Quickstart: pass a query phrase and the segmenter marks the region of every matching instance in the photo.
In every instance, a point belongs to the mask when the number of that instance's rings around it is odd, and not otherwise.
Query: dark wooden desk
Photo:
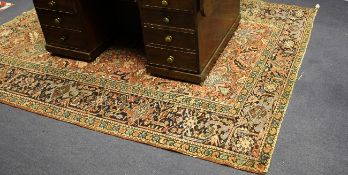
[[[105,3],[92,0],[33,0],[38,16],[46,41],[46,49],[51,53],[85,61],[92,61],[102,52],[106,49],[113,40],[122,41],[140,39],[142,38],[141,27],[138,8],[135,2],[130,0],[105,1]]]
[[[240,16],[239,12],[240,0],[122,0],[108,1],[104,3],[90,0],[34,0],[34,3],[46,41],[46,49],[52,53],[86,61],[91,61],[101,53],[110,43],[113,39],[121,43],[143,41],[143,44],[147,58],[147,71],[154,75],[196,83],[201,83],[206,77],[239,24]]]

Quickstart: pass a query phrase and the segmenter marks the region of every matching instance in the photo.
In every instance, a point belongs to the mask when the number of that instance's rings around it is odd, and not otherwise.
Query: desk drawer
[[[172,27],[183,28],[190,29],[194,29],[195,27],[194,19],[193,15],[189,14],[172,12],[163,11],[147,9],[143,9],[142,12],[142,18],[144,23],[148,23],[152,24],[161,25]]]
[[[42,8],[42,9],[58,11],[70,13],[75,13],[77,12],[74,0],[33,0],[34,6],[37,8]]]
[[[142,0],[142,6],[145,7],[156,7],[169,9],[176,10],[186,11],[193,12],[194,8],[195,0]]]
[[[146,44],[152,43],[153,44],[157,44],[171,47],[176,48],[184,49],[195,50],[195,35],[191,33],[186,33],[165,29],[153,28],[149,26],[144,26],[143,30],[144,36],[144,40]]]
[[[56,12],[52,12],[44,10],[37,10],[37,14],[41,25],[46,26],[44,25],[51,26],[62,28],[78,30],[81,30],[82,26],[81,25],[81,20],[79,16],[70,14]]]
[[[59,29],[48,27],[42,27],[42,28],[45,38],[47,44],[58,46],[65,48],[71,48],[85,50],[87,45],[85,37],[83,33],[81,32],[73,31],[69,30]]]
[[[160,47],[146,46],[147,60],[148,64],[156,66],[164,67],[188,72],[194,72],[194,73],[198,72],[198,67],[197,56],[195,53],[191,52],[186,52],[180,51],[161,48]]]

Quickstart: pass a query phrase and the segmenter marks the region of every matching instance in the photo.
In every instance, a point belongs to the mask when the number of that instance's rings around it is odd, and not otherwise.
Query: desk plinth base
[[[103,42],[101,45],[90,51],[83,51],[70,49],[52,45],[48,44],[45,46],[46,50],[54,55],[62,56],[73,59],[90,62],[92,61],[102,53],[108,47],[109,43],[110,42]]]

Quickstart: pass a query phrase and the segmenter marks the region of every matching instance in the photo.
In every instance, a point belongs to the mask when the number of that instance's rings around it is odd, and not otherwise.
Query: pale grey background
[[[322,6],[317,17],[309,46],[300,73],[301,78],[297,83],[280,134],[270,169],[269,175],[304,175],[308,174],[339,175],[348,174],[348,43],[348,3],[343,0],[281,0],[281,2],[313,7],[318,3]],[[213,175],[250,174],[244,172],[191,157],[149,146],[128,141],[43,117],[27,112],[0,104],[0,175],[9,175],[72,174],[138,175]],[[31,0],[8,0],[17,4],[13,7],[0,13],[0,24],[11,19],[22,12],[33,8]]]

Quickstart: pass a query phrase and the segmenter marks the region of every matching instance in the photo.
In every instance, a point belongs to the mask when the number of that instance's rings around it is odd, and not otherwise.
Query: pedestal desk
[[[107,48],[114,40],[118,43],[142,42],[147,60],[147,71],[153,75],[195,83],[201,83],[206,77],[238,26],[240,18],[240,0],[117,0],[111,1],[73,0],[33,0],[46,42],[46,48],[50,53],[86,61],[91,61]]]

